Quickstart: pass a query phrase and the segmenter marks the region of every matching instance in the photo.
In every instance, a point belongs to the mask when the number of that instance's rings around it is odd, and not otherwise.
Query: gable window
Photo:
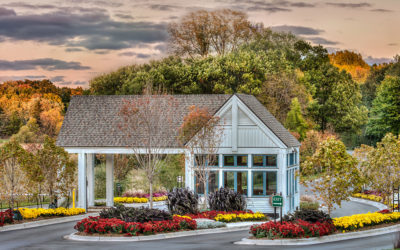
[[[276,167],[277,165],[277,156],[275,155],[253,155],[253,167]]]
[[[223,160],[224,158],[223,166],[226,167],[247,167],[248,165],[248,159],[247,155],[224,155]]]

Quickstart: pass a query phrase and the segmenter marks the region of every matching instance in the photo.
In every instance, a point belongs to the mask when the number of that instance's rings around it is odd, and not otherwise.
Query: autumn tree
[[[188,114],[184,117],[184,121],[179,130],[181,142],[190,153],[190,154],[194,159],[193,169],[199,182],[204,186],[204,205],[207,209],[208,195],[206,188],[210,174],[210,170],[209,166],[213,166],[217,159],[218,155],[217,154],[219,146],[222,140],[222,127],[219,123],[220,121],[219,117],[215,116],[209,112],[207,108],[205,108],[194,106],[190,106]]]
[[[391,204],[393,188],[400,186],[400,136],[396,136],[388,132],[382,140],[383,141],[377,143],[376,148],[364,145],[361,147],[355,150],[355,155],[359,158],[360,164],[360,168],[367,182],[366,184],[373,189],[382,192],[384,195],[384,200],[387,204]]]
[[[353,52],[348,50],[338,51],[329,55],[330,60],[333,65],[337,67],[341,70],[344,70],[351,74],[354,80],[359,83],[363,83],[368,76],[370,71],[370,67],[362,58],[361,54]]]
[[[342,142],[331,137],[321,143],[314,155],[306,160],[302,166],[302,172],[306,174],[314,174],[316,170],[321,174],[321,178],[305,183],[310,186],[312,191],[319,195],[324,204],[328,209],[329,214],[331,212],[335,204],[341,205],[342,200],[348,200],[355,188],[361,185],[361,180],[358,168],[357,167],[357,160],[346,152],[346,147]]]
[[[153,207],[153,184],[156,177],[163,165],[164,160],[168,158],[166,154],[165,149],[171,145],[176,143],[172,138],[176,131],[173,131],[173,121],[175,114],[175,110],[177,106],[177,102],[174,97],[159,92],[152,96],[152,90],[147,88],[144,95],[131,99],[126,99],[119,113],[120,120],[118,127],[119,129],[127,139],[127,143],[129,147],[135,155],[138,166],[145,171],[149,185],[150,201],[150,207]]]
[[[177,23],[170,23],[168,30],[170,35],[170,45],[174,54],[193,57],[198,55],[204,57],[208,56],[209,54],[216,53],[221,55],[234,50],[241,44],[250,39],[255,29],[248,20],[245,13],[228,9],[209,11],[201,10],[190,13],[186,15]]]
[[[11,138],[14,139],[20,143],[32,143],[40,141],[39,128],[35,118],[30,118],[30,119],[27,124],[23,126],[19,129],[18,133],[13,135]]]
[[[13,209],[17,194],[22,194],[24,186],[25,177],[24,173],[20,167],[21,158],[25,155],[25,151],[16,140],[11,140],[3,144],[0,148],[0,184],[2,192],[6,193],[6,195],[9,200],[10,208]]]
[[[300,141],[304,139],[308,128],[308,125],[303,117],[300,104],[297,98],[293,98],[291,103],[290,110],[287,115],[287,117],[285,123],[285,127],[290,130],[299,133],[300,137]]]

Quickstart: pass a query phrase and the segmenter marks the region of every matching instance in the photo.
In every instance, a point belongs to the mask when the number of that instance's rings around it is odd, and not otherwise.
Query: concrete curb
[[[375,207],[379,209],[379,210],[388,209],[388,208],[385,204],[378,202],[373,201],[359,198],[354,197],[350,197],[349,200],[351,201],[360,203],[370,205]]]
[[[363,238],[380,235],[387,234],[395,232],[400,232],[400,225],[396,225],[392,226],[386,227],[357,232],[351,232],[339,234],[329,235],[320,237],[299,239],[277,239],[273,240],[253,239],[244,238],[240,241],[233,243],[240,245],[257,245],[270,246],[307,245],[312,245],[326,243],[341,241],[355,239]]]
[[[96,216],[99,214],[95,213],[91,213],[89,214],[85,214],[73,216],[68,216],[66,217],[49,219],[30,222],[28,222],[20,224],[9,225],[1,227],[0,228],[0,232],[4,232],[9,231],[24,229],[33,228],[43,226],[56,224],[61,223],[76,221],[81,220],[89,216]]]
[[[201,235],[207,234],[222,233],[233,232],[237,231],[248,230],[251,225],[265,223],[265,221],[261,222],[260,220],[256,222],[242,222],[227,224],[227,227],[222,228],[208,229],[203,229],[190,231],[186,231],[166,233],[146,236],[121,237],[115,236],[117,237],[106,236],[108,235],[100,236],[82,236],[75,233],[68,235],[64,236],[65,239],[79,241],[106,241],[115,242],[122,241],[120,242],[141,241],[160,240],[172,238]]]

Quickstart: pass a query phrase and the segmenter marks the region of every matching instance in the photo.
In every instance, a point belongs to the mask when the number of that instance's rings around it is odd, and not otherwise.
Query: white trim
[[[113,206],[114,204],[114,155],[112,154],[107,154],[106,157],[106,205],[109,206]]]
[[[86,167],[87,162],[86,159],[86,154],[84,153],[79,153],[78,156],[78,207],[81,208],[87,209],[87,195],[86,176],[87,172]]]
[[[94,196],[95,178],[94,168],[95,162],[95,154],[87,154],[87,191],[88,207],[94,206],[94,202],[95,198]]]
[[[64,147],[65,150],[69,153],[85,153],[104,154],[135,154],[135,152],[132,148],[126,147]],[[161,153],[170,154],[179,154],[184,153],[185,149],[183,148],[165,148],[160,150]],[[139,153],[146,153],[149,152],[145,149],[138,149],[136,152]]]
[[[232,123],[231,136],[231,140],[232,152],[237,152],[238,150],[238,107],[237,98],[233,98],[232,96],[232,110]]]

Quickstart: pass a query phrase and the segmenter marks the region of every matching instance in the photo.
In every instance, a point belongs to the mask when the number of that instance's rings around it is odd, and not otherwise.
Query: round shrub
[[[320,222],[320,223],[325,222],[331,222],[332,220],[330,216],[326,213],[322,211],[316,210],[298,210],[293,213],[289,213],[282,218],[284,221],[291,222],[295,221],[300,220],[306,221],[311,223]]]
[[[172,192],[168,193],[167,205],[169,210],[171,214],[177,214],[181,215],[190,214],[194,214],[198,213],[198,195],[186,188],[175,188]]]
[[[219,188],[221,189],[217,190],[209,195],[208,201],[209,201],[210,210],[223,211],[242,211],[246,210],[246,201],[244,196],[228,188]]]

